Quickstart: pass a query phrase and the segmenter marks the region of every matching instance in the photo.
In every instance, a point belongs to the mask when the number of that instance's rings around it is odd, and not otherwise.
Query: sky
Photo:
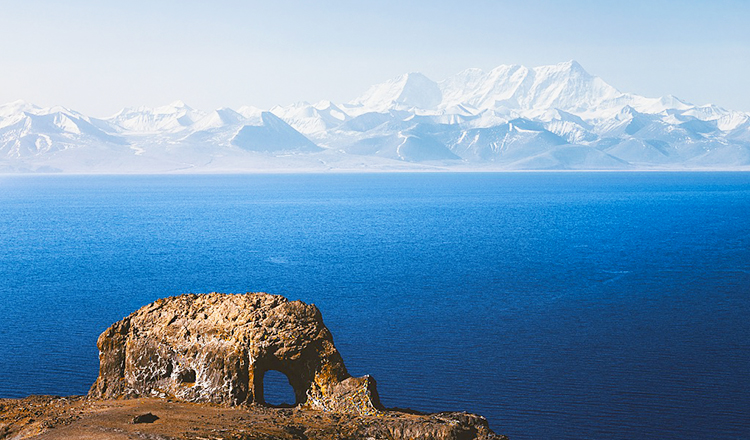
[[[437,82],[471,66],[488,70],[501,64],[546,65],[575,59],[587,70],[622,91],[653,97],[671,94],[695,104],[713,103],[734,110],[750,111],[750,1],[741,0],[521,1],[397,1],[319,0],[306,2],[274,1],[189,1],[0,0],[0,104],[20,99],[42,106],[62,105],[92,116],[106,117],[125,107],[162,105],[179,99],[200,110],[251,105],[265,109],[301,101],[349,102],[370,86],[407,72],[421,72]]]

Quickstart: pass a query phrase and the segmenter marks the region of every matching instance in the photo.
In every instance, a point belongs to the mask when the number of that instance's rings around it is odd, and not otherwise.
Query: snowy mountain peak
[[[204,112],[198,111],[191,108],[183,102],[178,100],[166,105],[152,108],[148,107],[126,108],[106,120],[115,126],[123,130],[144,133],[151,133],[164,130],[173,131],[182,129],[191,125],[206,116]]]
[[[420,73],[413,72],[402,75],[380,84],[371,87],[360,97],[349,103],[353,107],[361,107],[360,113],[371,111],[380,112],[395,108],[400,109],[409,109],[413,108],[424,109],[434,109],[442,102],[442,93],[437,83]]]
[[[241,115],[246,118],[259,117],[261,112],[264,110],[254,106],[242,106],[236,111]]]
[[[281,119],[270,112],[262,112],[257,120],[248,121],[236,134],[231,140],[231,144],[243,150],[259,152],[314,152],[322,150],[307,138]]]
[[[15,116],[26,112],[34,114],[42,110],[41,108],[33,104],[27,102],[23,100],[18,100],[1,105],[0,106],[0,118],[6,118]]]
[[[666,109],[671,109],[686,110],[695,106],[682,100],[672,95],[666,95],[658,99],[660,104]]]
[[[490,110],[505,113],[509,110],[522,111],[542,111],[553,108],[575,112],[585,111],[605,105],[621,96],[620,92],[597,77],[591,75],[575,60],[556,64],[531,68],[520,65],[500,65],[487,72],[474,68],[465,70],[438,83],[418,73],[402,75],[384,83],[374,86],[351,104],[369,110],[381,112],[393,109],[407,109],[412,108],[445,111],[452,108],[475,108],[481,111]]]
[[[187,105],[181,100],[177,100],[165,105],[160,106],[152,109],[155,114],[170,114],[174,113],[189,112],[194,110]]]
[[[596,108],[622,95],[619,91],[599,78],[591,75],[587,72],[576,61],[571,61],[551,66],[543,66],[534,68],[534,81],[524,101],[525,108],[559,108],[564,110],[578,112]]]
[[[330,101],[321,101],[313,105],[306,102],[299,102],[286,107],[276,106],[269,111],[279,117],[295,129],[302,133],[307,134],[321,133],[338,126],[350,118],[350,116],[337,106]]]
[[[335,104],[332,101],[328,100],[320,100],[311,106],[320,111],[334,111],[341,112],[341,109]]]
[[[582,65],[575,60],[571,59],[571,60],[564,62],[558,63],[554,65],[546,66],[546,67],[558,70],[565,71],[574,72],[590,76],[590,74],[584,69]]]
[[[238,124],[242,122],[246,119],[243,115],[229,108],[224,107],[213,111],[196,121],[190,128],[195,131],[214,129]]]

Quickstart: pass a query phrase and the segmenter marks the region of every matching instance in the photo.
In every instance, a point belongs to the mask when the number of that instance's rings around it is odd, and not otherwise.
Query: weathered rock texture
[[[192,402],[207,402],[234,405],[249,403],[263,403],[263,375],[270,370],[278,370],[287,376],[296,396],[296,404],[305,404],[313,409],[360,415],[376,414],[381,409],[374,380],[368,376],[355,379],[349,375],[317,308],[299,301],[291,302],[280,296],[262,293],[232,294],[211,293],[207,294],[190,294],[162,299],[143,307],[110,327],[99,338],[97,344],[100,351],[100,369],[98,378],[88,393],[93,398],[167,397]]]
[[[496,435],[489,428],[486,420],[481,417],[464,413],[441,413],[428,415],[389,411],[367,416],[310,410],[299,407],[291,409],[269,408],[262,406],[226,406],[207,403],[189,403],[157,398],[145,398],[121,400],[100,400],[77,397],[62,398],[50,396],[34,396],[19,400],[0,400],[0,439],[73,440],[116,440],[121,439],[198,440],[215,439],[240,440],[508,440],[505,436]],[[134,423],[134,415],[147,413],[159,418],[152,423]]]

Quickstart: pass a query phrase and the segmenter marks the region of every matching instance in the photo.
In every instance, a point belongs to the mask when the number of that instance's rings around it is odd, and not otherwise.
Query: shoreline
[[[399,409],[390,409],[374,415],[366,416],[319,411],[302,407],[280,408],[257,405],[230,406],[206,403],[194,403],[158,398],[116,399],[93,399],[86,396],[40,396],[34,395],[20,399],[0,399],[0,439],[43,439],[70,440],[83,438],[91,440],[117,439],[202,440],[208,439],[239,440],[303,440],[307,439],[336,440],[347,438],[399,439],[414,438],[429,438],[437,440],[480,439],[485,440],[507,440],[507,437],[494,434],[483,417],[459,412],[425,414]],[[138,422],[149,414],[157,417],[152,422]]]

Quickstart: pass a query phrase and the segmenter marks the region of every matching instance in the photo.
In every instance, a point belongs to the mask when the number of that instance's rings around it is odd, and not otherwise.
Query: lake
[[[486,416],[494,430],[513,439],[605,439],[750,438],[750,173],[476,173],[171,176],[0,176],[0,397],[20,397],[32,394],[85,394],[98,373],[97,336],[110,325],[150,301],[181,293],[267,291],[318,305],[351,374],[374,376],[384,405],[425,411],[464,410]]]

